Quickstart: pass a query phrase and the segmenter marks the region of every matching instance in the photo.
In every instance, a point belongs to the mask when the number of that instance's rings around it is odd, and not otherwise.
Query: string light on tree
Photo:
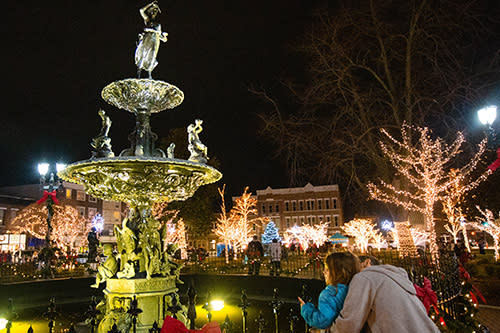
[[[87,241],[85,236],[88,231],[87,220],[79,214],[78,210],[65,202],[61,202],[53,207],[54,211],[51,222],[52,226],[51,239],[59,249],[65,253],[67,252],[71,253],[76,241],[81,238],[82,245]],[[11,222],[13,229],[21,233],[25,233],[39,239],[44,239],[47,231],[46,223],[47,217],[47,207],[44,205],[39,205],[34,203],[21,210]]]
[[[471,224],[476,228],[491,235],[493,239],[494,243],[495,259],[497,262],[500,258],[499,251],[500,227],[500,218],[495,219],[494,215],[492,211],[487,209],[481,209],[478,205],[476,207],[482,216],[475,219],[479,222],[472,222]]]
[[[458,131],[456,139],[449,145],[441,138],[432,139],[430,130],[426,127],[419,127],[403,124],[401,131],[401,140],[397,140],[384,129],[380,130],[389,142],[380,142],[381,147],[384,154],[399,174],[410,187],[406,189],[400,189],[383,181],[376,185],[372,183],[367,185],[372,199],[393,204],[411,211],[421,212],[425,218],[425,230],[429,232],[430,250],[434,257],[439,256],[436,238],[434,218],[434,207],[437,202],[443,199],[444,194],[453,184],[454,180],[448,178],[447,168],[461,152],[461,147],[465,140],[462,133]],[[486,146],[486,138],[478,146],[478,150],[474,157],[465,165],[457,170],[458,177],[464,181],[477,166]],[[491,171],[486,171],[481,177],[486,177]]]
[[[328,239],[327,234],[328,227],[328,223],[320,223],[312,226],[310,225],[294,226],[284,231],[284,244],[290,245],[293,243],[298,243],[306,251],[310,244],[315,244],[316,246],[320,246],[325,243]]]
[[[366,252],[368,248],[368,243],[378,231],[374,229],[377,227],[373,221],[369,219],[355,218],[341,227],[348,236],[354,237],[354,241],[358,250],[362,252]]]
[[[273,221],[270,221],[266,226],[266,227],[263,234],[262,235],[262,242],[263,244],[267,244],[272,243],[273,239],[277,239],[279,243],[280,241],[281,243],[281,237],[280,237],[278,229]]]
[[[401,257],[405,257],[409,256],[412,257],[417,255],[417,251],[414,240],[410,223],[406,221],[407,222],[401,222],[395,223],[394,231],[397,235],[398,245],[398,250]]]

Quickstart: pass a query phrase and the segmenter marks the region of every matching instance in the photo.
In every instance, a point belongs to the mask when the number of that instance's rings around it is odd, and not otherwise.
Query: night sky
[[[134,54],[137,37],[144,26],[138,10],[149,1],[113,0],[83,1],[3,1],[3,56],[4,81],[1,129],[2,136],[0,186],[37,182],[36,164],[42,160],[72,162],[89,158],[91,153],[90,140],[99,133],[101,121],[96,112],[102,107],[113,120],[110,134],[115,155],[130,145],[126,137],[134,127],[134,115],[107,104],[100,97],[102,88],[113,81],[136,76]],[[273,158],[274,148],[257,134],[260,124],[257,114],[270,107],[247,90],[250,85],[263,87],[271,91],[279,89],[281,75],[300,67],[300,60],[289,49],[308,25],[311,9],[310,1],[289,0],[257,1],[174,1],[160,0],[162,30],[169,33],[168,42],[161,45],[158,57],[159,64],[153,73],[153,78],[174,84],[184,92],[186,100],[178,107],[152,116],[152,129],[159,137],[166,136],[171,128],[185,127],[196,118],[204,119],[204,130],[199,137],[208,146],[209,156],[216,156],[221,160],[222,182],[228,184],[229,193],[236,195],[248,184],[252,191],[270,186],[283,187],[288,185],[283,163]]]

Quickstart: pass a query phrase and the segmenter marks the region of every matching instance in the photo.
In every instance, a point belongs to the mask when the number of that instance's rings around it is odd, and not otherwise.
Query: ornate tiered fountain
[[[122,330],[130,326],[130,313],[136,307],[143,311],[137,315],[137,331],[147,331],[156,322],[160,325],[166,315],[173,315],[187,324],[185,309],[179,302],[176,285],[179,280],[180,265],[170,259],[176,247],[164,245],[165,230],[151,214],[151,206],[157,202],[167,202],[189,199],[200,186],[218,181],[223,174],[207,165],[207,149],[198,136],[202,129],[202,120],[197,120],[187,128],[190,156],[188,160],[174,158],[175,145],[171,144],[166,154],[155,146],[157,135],[150,130],[150,114],[177,107],[183,101],[184,93],[175,86],[165,82],[152,79],[151,73],[157,64],[156,57],[160,43],[166,41],[167,34],[161,31],[161,26],[157,21],[160,9],[156,1],[139,10],[145,22],[145,30],[140,35],[134,59],[138,69],[138,78],[131,78],[112,82],[102,90],[102,98],[110,104],[134,114],[136,118],[136,127],[129,137],[132,146],[124,150],[117,156],[113,153],[108,133],[112,122],[103,110],[98,111],[102,121],[101,133],[92,141],[93,152],[90,159],[69,164],[59,175],[62,179],[83,185],[87,193],[101,199],[126,202],[130,207],[128,215],[114,231],[117,239],[117,253],[113,254],[112,249],[108,246],[103,249],[108,255],[107,261],[99,266],[94,288],[102,282],[106,283],[102,305],[104,315],[99,324],[98,332],[107,332],[115,322]],[[143,71],[148,72],[148,78],[140,79]]]

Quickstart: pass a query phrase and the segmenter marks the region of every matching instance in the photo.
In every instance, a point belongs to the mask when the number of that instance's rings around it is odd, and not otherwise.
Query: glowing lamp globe
[[[60,172],[66,168],[66,164],[62,163],[56,163],[56,168],[57,172]]]
[[[47,163],[39,163],[38,166],[38,171],[41,176],[45,176],[47,173],[49,169],[49,164]]]
[[[211,306],[213,311],[219,311],[223,309],[224,307],[224,301],[222,300],[212,300],[210,303]]]
[[[480,121],[483,125],[492,125],[496,118],[497,106],[493,105],[491,105],[478,110],[478,117]]]

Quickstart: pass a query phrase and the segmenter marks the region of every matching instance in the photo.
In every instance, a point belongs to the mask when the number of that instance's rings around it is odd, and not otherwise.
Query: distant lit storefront
[[[0,251],[5,252],[3,251],[8,251],[10,252],[20,250],[25,250],[26,248],[26,235],[24,234],[0,234]]]

